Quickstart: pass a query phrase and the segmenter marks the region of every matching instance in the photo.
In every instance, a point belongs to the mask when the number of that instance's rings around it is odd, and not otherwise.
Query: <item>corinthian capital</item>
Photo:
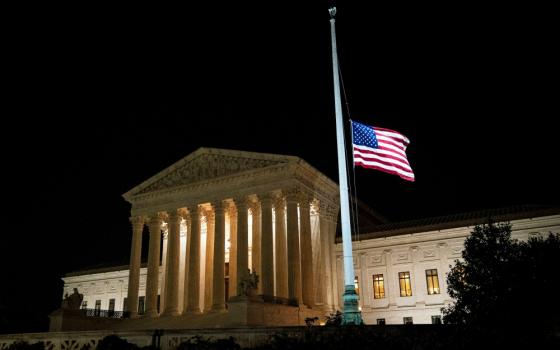
[[[241,196],[243,197],[238,197],[233,199],[233,203],[234,203],[238,211],[242,210],[246,210],[251,207],[250,206],[252,202],[250,198],[245,196]]]
[[[284,198],[282,194],[278,195],[276,195],[273,199],[273,203],[276,211],[284,210],[285,206],[285,202]]]
[[[260,214],[260,206],[258,202],[252,201],[249,204],[249,208],[251,212],[251,214],[255,216]]]
[[[134,227],[139,226],[143,226],[146,220],[146,218],[142,216],[136,216],[128,218],[130,222]]]

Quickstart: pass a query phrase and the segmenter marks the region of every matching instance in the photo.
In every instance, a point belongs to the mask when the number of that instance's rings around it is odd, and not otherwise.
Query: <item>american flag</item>
[[[370,168],[397,175],[406,180],[411,181],[415,180],[414,174],[407,159],[405,151],[410,142],[404,135],[392,130],[365,125],[352,120],[353,149],[354,159],[354,165],[359,165],[365,168]]]

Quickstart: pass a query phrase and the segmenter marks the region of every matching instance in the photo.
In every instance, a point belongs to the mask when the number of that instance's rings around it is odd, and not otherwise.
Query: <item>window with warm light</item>
[[[355,276],[354,283],[354,285],[356,293],[357,294],[359,295],[359,283],[358,276]]]
[[[411,284],[410,277],[410,272],[406,271],[407,272],[399,272],[399,276],[400,296],[403,297],[412,296]]]
[[[425,270],[426,275],[427,291],[429,295],[440,294],[440,291],[438,277],[437,269],[427,269],[429,270]]]
[[[374,299],[380,299],[385,298],[384,283],[384,279],[383,274],[375,274],[377,275],[373,275]]]

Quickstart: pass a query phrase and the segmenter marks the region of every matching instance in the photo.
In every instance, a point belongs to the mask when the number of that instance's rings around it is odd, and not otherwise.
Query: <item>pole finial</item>
[[[329,12],[331,19],[334,19],[336,14],[336,7],[332,6],[334,7],[329,8]]]

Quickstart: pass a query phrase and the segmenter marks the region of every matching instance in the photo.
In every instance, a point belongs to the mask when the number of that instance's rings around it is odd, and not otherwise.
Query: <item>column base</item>
[[[178,316],[181,314],[178,309],[175,309],[171,310],[165,310],[161,315],[162,317],[166,317],[171,316],[171,317]]]
[[[212,313],[225,313],[228,311],[226,307],[225,303],[223,304],[216,304],[212,305],[212,307],[210,311]]]
[[[132,319],[136,319],[140,318],[140,314],[139,316],[138,312],[129,312],[128,317],[126,318]]]
[[[143,316],[143,318],[155,318],[159,316],[158,312],[154,310],[148,310]]]
[[[186,313],[186,314],[193,315],[198,315],[202,314],[201,310],[199,309],[201,308],[187,308]]]
[[[364,324],[359,307],[359,297],[356,293],[354,285],[345,285],[345,291],[343,295],[344,307],[342,320],[341,325],[362,325]]]

